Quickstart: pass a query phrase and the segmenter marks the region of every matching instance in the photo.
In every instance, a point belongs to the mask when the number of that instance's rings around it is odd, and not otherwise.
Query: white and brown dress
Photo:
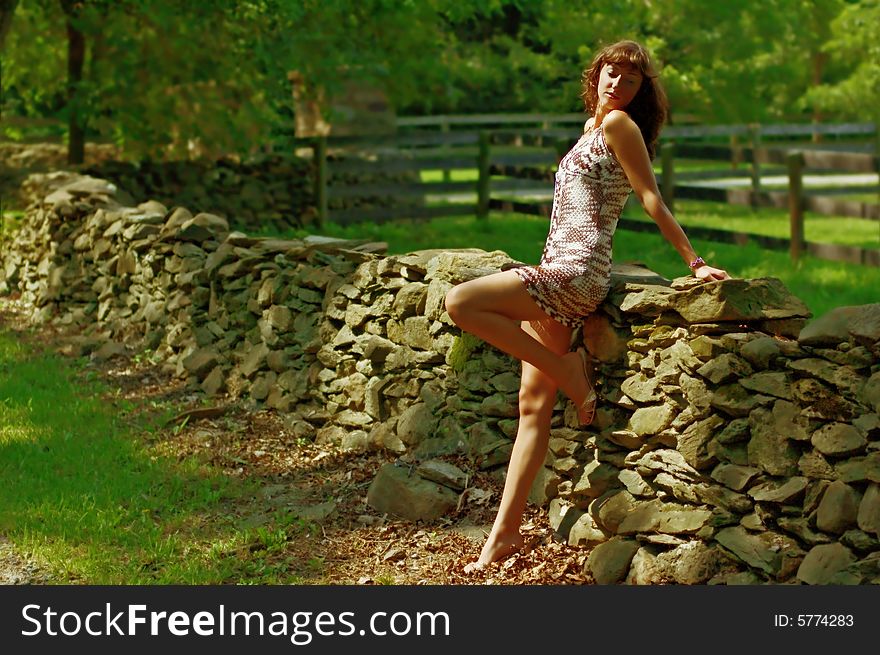
[[[601,125],[584,134],[560,162],[555,177],[554,198],[549,232],[539,265],[513,268],[537,305],[550,316],[566,326],[579,329],[584,318],[595,310],[609,291],[612,256],[612,239],[619,218],[631,188],[621,165],[610,150]]]

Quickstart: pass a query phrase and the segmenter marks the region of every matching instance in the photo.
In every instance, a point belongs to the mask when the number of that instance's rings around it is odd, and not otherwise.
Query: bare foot
[[[578,420],[581,425],[587,425],[591,423],[595,414],[596,398],[589,373],[591,366],[582,351],[565,353],[562,357],[563,363],[566,370],[566,384],[559,386],[577,408]]]
[[[517,532],[513,534],[501,535],[490,534],[482,549],[479,559],[465,566],[464,572],[470,574],[483,568],[488,564],[503,559],[518,551],[523,547],[524,541],[523,537]]]

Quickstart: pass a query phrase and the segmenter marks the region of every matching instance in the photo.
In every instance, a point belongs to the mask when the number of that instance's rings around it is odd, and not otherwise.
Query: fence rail
[[[552,175],[559,159],[582,133],[582,114],[555,115],[519,114],[503,115],[424,117],[398,120],[398,125],[414,131],[379,138],[333,137],[299,141],[314,150],[318,219],[342,223],[471,214],[484,219],[493,208],[549,216],[550,205],[501,199],[495,194],[514,191],[523,194],[552,192]],[[694,236],[730,243],[754,242],[768,249],[787,249],[795,261],[803,253],[834,260],[880,267],[880,249],[874,249],[805,242],[803,211],[880,221],[880,204],[841,197],[844,193],[868,195],[877,192],[880,201],[880,185],[857,185],[847,189],[804,189],[804,173],[880,173],[880,158],[876,154],[819,150],[816,143],[788,145],[761,143],[761,136],[876,135],[876,125],[867,123],[837,125],[752,125],[667,128],[660,150],[661,169],[657,179],[665,200],[672,209],[677,198],[705,200],[758,207],[767,206],[789,209],[791,235],[790,239],[691,226],[686,231]],[[328,209],[328,200],[408,197],[442,199],[454,196],[465,202],[435,206]],[[344,176],[418,173],[427,170],[443,171],[443,183],[422,183],[417,181],[345,183]],[[676,172],[676,160],[718,161],[723,169]],[[450,171],[458,169],[477,170],[476,182],[451,182]],[[763,189],[762,178],[771,174],[785,177],[785,189]],[[652,229],[653,223],[621,219],[621,229]],[[711,180],[743,178],[741,188],[711,186]],[[687,140],[728,137],[730,143],[692,142]],[[367,154],[366,158],[345,158],[345,153]],[[492,175],[504,175],[508,179],[492,180]],[[492,129],[473,129],[491,124]]]
[[[803,208],[825,215],[880,220],[880,184],[868,187],[861,185],[856,190],[848,189],[849,193],[877,193],[878,203],[842,199],[828,196],[839,195],[844,191],[808,190],[803,189],[803,175],[805,171],[822,172],[843,172],[853,174],[880,173],[880,157],[861,153],[826,152],[813,150],[798,150],[770,147],[746,149],[739,152],[728,146],[680,145],[669,143],[661,145],[662,178],[667,181],[664,187],[664,199],[672,209],[676,198],[719,201],[734,204],[781,207],[788,202],[789,191],[769,191],[762,189],[761,177],[768,172],[760,167],[762,163],[785,164],[785,169],[774,169],[774,172],[784,172],[787,177],[787,188],[798,185],[800,202]],[[749,171],[735,170],[701,171],[697,174],[683,175],[684,180],[748,177],[751,183],[749,189],[722,189],[668,182],[678,177],[674,169],[675,157],[722,161],[736,166],[738,162],[746,162],[750,167]],[[793,179],[791,156],[795,151],[798,155],[798,180]]]

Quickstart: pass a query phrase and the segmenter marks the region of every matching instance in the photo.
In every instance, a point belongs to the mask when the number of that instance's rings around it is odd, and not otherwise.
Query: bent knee
[[[552,411],[553,406],[555,403],[557,390],[555,386],[536,384],[521,387],[518,398],[520,415],[529,414],[540,414]]]
[[[444,302],[445,308],[449,316],[457,325],[461,319],[468,312],[468,307],[467,294],[462,292],[461,285],[451,288],[447,293]]]

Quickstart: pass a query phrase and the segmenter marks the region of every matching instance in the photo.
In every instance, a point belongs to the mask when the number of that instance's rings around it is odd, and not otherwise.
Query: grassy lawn
[[[26,345],[18,334],[0,328],[0,489],[0,533],[49,568],[55,583],[142,584],[298,583],[297,564],[279,556],[292,536],[312,528],[301,520],[283,512],[260,526],[248,526],[235,507],[255,495],[253,483],[226,475],[202,460],[163,455],[155,446],[165,421],[175,413],[160,404],[147,414],[98,381],[96,371],[55,354]]]
[[[787,238],[790,234],[789,216],[787,210],[767,207],[753,209],[741,206],[710,202],[677,199],[675,203],[676,217],[685,228],[690,225]],[[880,222],[854,218],[826,216],[805,211],[805,237],[807,241],[822,243],[832,243],[869,248],[880,248]],[[627,211],[627,217],[651,221],[639,208]]]

